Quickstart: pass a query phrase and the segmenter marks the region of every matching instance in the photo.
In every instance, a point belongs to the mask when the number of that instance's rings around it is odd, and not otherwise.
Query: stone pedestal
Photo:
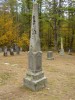
[[[24,85],[29,88],[35,91],[39,90],[45,87],[46,85],[46,77],[44,77],[44,74],[42,70],[42,52],[41,51],[37,52],[30,52],[29,50],[28,55],[28,57],[29,61],[28,59],[29,63],[28,71],[25,78],[24,79]]]
[[[45,87],[46,85],[46,77],[44,77],[44,73],[42,71],[37,73],[27,72],[26,77],[24,80],[24,85],[30,89],[34,91],[40,90],[41,89]]]
[[[47,54],[47,59],[50,60],[54,60],[53,53],[53,51],[48,51]]]

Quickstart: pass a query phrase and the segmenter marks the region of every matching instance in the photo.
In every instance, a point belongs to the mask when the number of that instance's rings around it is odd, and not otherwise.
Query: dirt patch
[[[43,52],[42,66],[44,73],[47,78],[47,84],[46,88],[42,89],[41,91],[35,92],[34,92],[27,88],[23,86],[23,78],[25,77],[28,65],[28,57],[27,52],[24,52],[19,55],[4,57],[1,52],[0,55],[0,100],[75,100],[75,54],[71,55],[69,55],[65,54],[64,56],[60,56],[58,53],[54,53],[54,60],[47,60],[47,53],[45,52]]]

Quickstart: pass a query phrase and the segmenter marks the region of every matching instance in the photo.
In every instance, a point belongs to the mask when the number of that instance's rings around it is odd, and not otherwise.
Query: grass
[[[3,85],[2,86],[2,87],[0,86],[1,91],[2,90],[1,94],[0,95],[0,100],[75,100],[75,56],[65,55],[62,57],[59,55],[58,56],[55,54],[53,55],[57,58],[56,59],[52,61],[48,60],[46,60],[46,53],[43,53],[43,58],[42,65],[44,73],[47,78],[47,84],[46,88],[45,88],[41,90],[36,92],[32,91],[24,86],[23,83],[23,79],[25,76],[27,71],[28,61],[27,53],[22,53],[18,56],[10,57],[9,56],[5,58],[2,55],[1,58],[1,62],[8,62],[11,64],[7,66],[3,64],[2,66],[0,62],[0,85]]]
[[[2,72],[4,73],[0,73],[0,85],[3,85],[7,82],[5,81],[9,81],[8,80],[11,76],[11,74],[7,72]]]

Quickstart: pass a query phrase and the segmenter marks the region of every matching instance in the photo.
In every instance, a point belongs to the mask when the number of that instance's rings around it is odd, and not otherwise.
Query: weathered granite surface
[[[43,72],[42,69],[42,54],[40,46],[39,30],[39,26],[38,15],[38,5],[35,1],[33,4],[32,22],[31,27],[31,34],[30,43],[28,55],[28,65],[29,63],[28,68],[28,72],[27,72],[25,77],[24,80],[24,85],[32,90],[36,91],[41,89],[46,86],[46,77],[45,77]]]
[[[2,55],[7,56],[8,54],[7,47],[5,45],[4,48],[4,54]]]

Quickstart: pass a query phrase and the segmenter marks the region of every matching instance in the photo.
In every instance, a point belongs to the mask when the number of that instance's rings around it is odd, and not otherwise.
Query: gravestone
[[[42,52],[40,46],[39,30],[38,13],[38,5],[35,1],[33,4],[32,22],[31,29],[31,34],[30,43],[28,55],[28,62],[29,66],[28,64],[28,70],[26,74],[26,77],[24,79],[24,85],[32,90],[36,91],[42,89],[40,88],[44,88],[46,85],[46,76],[45,78],[44,73],[42,69]]]
[[[8,54],[7,47],[5,45],[4,50],[4,56],[7,56]]]
[[[71,50],[69,48],[68,55],[72,55]]]
[[[61,36],[61,44],[60,55],[64,55],[64,51],[63,44],[63,38]]]
[[[16,45],[16,54],[20,54],[20,50],[19,46]]]
[[[47,59],[50,60],[54,60],[53,53],[53,51],[48,51],[47,54]]]
[[[14,55],[14,51],[12,45],[10,48],[10,55]]]

